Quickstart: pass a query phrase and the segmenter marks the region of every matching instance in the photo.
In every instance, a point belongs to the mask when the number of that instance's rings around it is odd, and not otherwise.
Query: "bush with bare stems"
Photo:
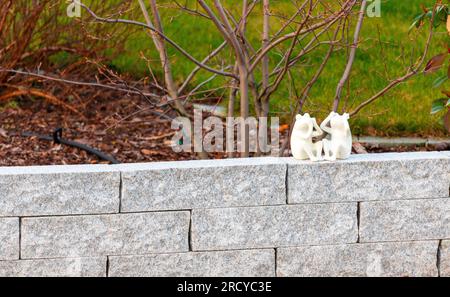
[[[48,79],[43,74],[58,69],[58,78],[70,75],[80,78],[85,76],[86,72],[97,70],[102,61],[105,61],[104,52],[110,45],[104,41],[110,36],[114,36],[119,45],[127,35],[122,33],[126,28],[106,28],[100,24],[86,25],[76,19],[72,22],[67,22],[66,8],[66,1],[56,0],[42,0],[38,1],[20,0],[4,0],[0,8],[0,103],[22,96],[30,96],[42,98],[54,104],[58,105],[82,115],[77,109],[62,99],[74,94],[75,90],[68,85],[62,83],[56,86],[48,83]],[[114,11],[119,14],[129,8],[129,3],[117,5],[104,5],[102,1],[91,1],[93,8],[104,13],[108,11]],[[63,52],[68,53],[75,58],[59,65],[53,65],[55,55]],[[121,49],[116,47],[115,54],[121,53]],[[95,38],[103,35],[103,39]],[[33,68],[34,72],[26,71]],[[24,74],[28,76],[25,80]]]

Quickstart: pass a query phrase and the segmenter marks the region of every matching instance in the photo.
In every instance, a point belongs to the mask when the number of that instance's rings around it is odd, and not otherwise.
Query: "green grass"
[[[350,92],[344,91],[346,110],[350,110],[385,86],[389,80],[403,74],[410,60],[412,52],[417,57],[425,45],[426,29],[421,33],[417,41],[412,36],[419,33],[414,30],[410,35],[408,31],[414,17],[421,11],[420,4],[430,5],[433,0],[382,0],[382,18],[366,18],[362,33],[363,43],[357,55],[350,82]],[[440,89],[433,89],[432,85],[438,74],[428,76],[420,75],[399,86],[370,106],[361,111],[352,121],[353,133],[358,134],[376,134],[393,136],[406,135],[445,135],[438,115],[430,116],[431,102],[440,97]],[[166,33],[200,60],[209,53],[210,49],[219,45],[223,40],[208,21],[181,13],[164,7],[162,10]],[[322,119],[330,111],[336,87],[344,69],[345,53],[341,51],[334,54],[323,74],[312,91],[304,110]],[[146,63],[138,57],[141,51],[151,60],[151,67],[159,73],[158,57],[149,37],[143,32],[131,35],[126,45],[126,53],[112,61],[112,65],[121,71],[130,73],[137,77],[149,75]],[[271,98],[271,113],[285,119],[290,111],[290,105],[294,99],[291,86],[286,81]],[[326,47],[314,56],[310,56],[292,71],[297,88],[301,89],[317,69]],[[189,74],[194,65],[171,48],[170,54],[175,76],[180,83]],[[445,51],[448,41],[448,35],[441,26],[433,41],[429,57]],[[261,25],[260,17],[249,21],[249,39],[254,46],[258,48]],[[289,15],[288,5],[291,1],[274,1],[275,5],[273,9]],[[193,85],[209,77],[209,73],[202,71]],[[207,86],[219,86],[223,81],[219,78]],[[271,57],[272,65],[280,58],[274,53]],[[230,0],[223,3],[237,2],[241,2],[237,0]]]

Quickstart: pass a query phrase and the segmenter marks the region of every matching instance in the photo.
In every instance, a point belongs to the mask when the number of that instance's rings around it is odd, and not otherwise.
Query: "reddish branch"
[[[84,117],[84,115],[74,107],[57,98],[57,97],[49,93],[36,89],[18,89],[20,90],[13,91],[1,96],[0,97],[0,102],[8,100],[17,97],[25,95],[31,95],[43,98],[51,103],[55,105],[58,105],[67,109],[77,114],[82,117]]]

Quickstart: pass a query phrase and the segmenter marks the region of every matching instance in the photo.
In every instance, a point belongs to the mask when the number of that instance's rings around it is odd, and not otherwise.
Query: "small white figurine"
[[[324,158],[325,160],[334,161],[337,159],[346,159],[350,156],[352,148],[352,137],[350,127],[348,122],[349,118],[349,114],[345,113],[342,116],[335,112],[331,112],[329,116],[324,120],[320,126],[320,128],[331,136],[330,139],[323,139]],[[328,123],[330,123],[330,127],[327,127]]]
[[[315,143],[313,143],[312,137],[322,136],[323,132],[318,125],[315,118],[311,118],[309,114],[307,113],[303,115],[297,115],[296,120],[291,136],[291,147],[292,153],[295,159],[302,160],[309,159],[312,161],[317,161],[322,160],[322,140]]]

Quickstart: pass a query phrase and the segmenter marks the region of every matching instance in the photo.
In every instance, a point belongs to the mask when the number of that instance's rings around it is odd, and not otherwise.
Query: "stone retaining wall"
[[[263,158],[139,164],[23,167],[0,167],[0,276],[450,276],[450,152],[417,153],[356,155],[345,161],[314,163],[281,158]]]

